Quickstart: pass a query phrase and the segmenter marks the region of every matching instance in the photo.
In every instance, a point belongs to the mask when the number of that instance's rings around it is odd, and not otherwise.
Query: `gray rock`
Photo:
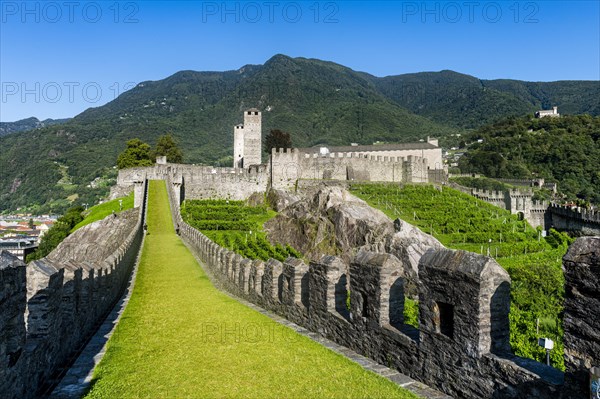
[[[404,273],[411,284],[407,292],[414,295],[420,257],[430,248],[445,248],[439,241],[406,222],[398,219],[394,222],[379,210],[373,208],[341,187],[323,185],[309,195],[284,208],[278,216],[264,225],[270,239],[274,242],[284,244],[288,243],[302,252],[311,260],[316,262],[326,255],[336,255],[341,257],[347,265],[360,248],[376,252],[383,252],[395,255],[405,267]],[[272,197],[280,195],[279,191],[271,194]],[[284,199],[285,194],[281,194]]]
[[[274,189],[271,189],[267,194],[267,202],[275,211],[279,212],[300,200],[301,196],[293,194],[287,191]]]
[[[325,255],[340,255],[347,263],[357,249],[365,245],[376,245],[381,242],[385,242],[385,237],[393,232],[393,223],[380,211],[370,207],[366,203],[339,187],[322,187],[312,196],[306,197],[285,208],[278,216],[264,225],[270,239],[275,242],[284,244],[288,243],[302,252],[309,258],[316,261]]]

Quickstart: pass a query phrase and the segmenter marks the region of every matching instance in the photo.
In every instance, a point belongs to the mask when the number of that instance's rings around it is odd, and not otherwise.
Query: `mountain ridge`
[[[290,132],[295,146],[329,145],[370,144],[376,141],[391,142],[413,141],[428,136],[442,137],[472,129],[504,117],[529,114],[547,103],[576,110],[589,110],[593,114],[600,114],[596,98],[600,98],[600,82],[586,81],[546,86],[509,80],[482,84],[479,78],[451,71],[416,73],[380,78],[332,62],[277,54],[261,65],[247,64],[235,70],[198,72],[189,70],[180,71],[160,80],[142,82],[103,106],[87,109],[65,123],[0,137],[0,169],[7,172],[0,177],[0,211],[36,203],[47,208],[63,208],[68,205],[67,197],[79,202],[93,203],[107,191],[85,186],[100,177],[110,178],[117,154],[123,150],[128,139],[136,137],[153,144],[160,135],[171,132],[184,150],[184,162],[230,166],[234,126],[242,121],[242,110],[256,106],[263,111],[263,136],[271,129],[276,128]],[[69,186],[58,182],[70,181]]]
[[[0,122],[0,136],[6,135],[23,131],[27,131],[53,125],[60,124],[67,122],[72,118],[53,119],[49,118],[44,120],[40,120],[35,117],[26,118],[12,122]]]

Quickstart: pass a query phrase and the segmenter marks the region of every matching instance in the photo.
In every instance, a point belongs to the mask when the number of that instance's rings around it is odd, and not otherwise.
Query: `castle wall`
[[[529,190],[512,189],[506,192],[482,190],[463,187],[456,184],[450,184],[450,186],[500,208],[508,210],[513,214],[522,214],[523,218],[534,228],[541,226],[545,229],[549,228],[547,222],[547,216],[548,202],[532,201],[533,193]]]
[[[180,179],[184,188],[185,197],[191,199],[226,198],[236,200],[242,200],[247,198],[255,192],[265,192],[269,182],[269,175],[267,167],[263,165],[243,169],[235,168],[228,168],[180,164],[169,164],[165,165],[155,165],[151,167],[133,168],[120,170],[116,184],[127,187],[132,187],[141,183],[144,179],[155,180]]]
[[[360,181],[409,182],[417,183],[428,182],[429,178],[428,164],[426,159],[410,155],[406,157],[391,157],[380,155],[375,156],[359,152],[330,153],[325,155],[317,154],[306,154],[297,149],[273,149],[271,156],[270,169],[272,187],[277,188],[289,189],[295,185],[297,180],[339,180]]]
[[[291,257],[282,263],[272,259],[266,262],[247,260],[227,249],[220,247],[181,219],[175,185],[168,183],[172,211],[182,237],[222,288],[345,346],[455,397],[472,398],[571,398],[570,392],[584,392],[588,388],[578,379],[564,379],[562,372],[534,361],[516,357],[510,353],[508,316],[510,303],[510,280],[506,272],[491,258],[463,251],[430,249],[421,259],[419,266],[420,281],[419,286],[419,330],[404,324],[403,315],[405,278],[401,261],[391,254],[360,251],[347,266],[339,257],[325,256],[320,261],[307,264]],[[600,298],[599,284],[590,285],[588,275],[575,272],[567,280],[566,290],[575,292],[585,285],[586,301],[565,308],[565,331],[586,331],[577,334],[577,344],[572,347],[573,340],[564,342],[566,353],[589,360],[590,365],[597,365],[596,348],[600,335],[598,328],[588,328],[581,322],[583,313],[595,298]],[[584,252],[590,261],[576,257],[569,258],[575,271],[581,264],[597,275],[597,260],[600,256],[600,246],[594,242]],[[589,365],[574,358],[575,369],[583,375]],[[349,290],[350,308],[345,307]]]
[[[144,179],[152,180],[181,179],[184,187],[185,196],[190,199],[223,198],[242,200],[257,192],[265,192],[269,186],[288,189],[294,188],[298,180],[325,180],[403,182],[421,183],[429,180],[429,172],[426,160],[410,156],[406,158],[370,157],[354,153],[330,154],[326,157],[308,156],[299,153],[294,149],[277,152],[270,164],[241,169],[178,164],[155,165],[151,167],[132,168],[120,170],[116,183],[125,190],[139,190]]]
[[[548,209],[546,217],[546,222],[548,226],[563,231],[580,232],[584,235],[600,235],[600,211],[594,211],[578,208],[574,208],[552,204]]]
[[[68,237],[45,258],[31,262],[27,267],[13,256],[5,252],[0,253],[0,270],[2,285],[0,292],[0,398],[37,398],[55,382],[61,367],[67,366],[69,361],[95,331],[99,322],[103,320],[122,294],[130,275],[142,242],[145,204],[140,208],[126,211],[83,227]]]
[[[444,164],[443,164],[441,148],[434,148],[430,149],[401,150],[392,150],[380,151],[374,150],[371,152],[367,152],[368,155],[376,156],[399,157],[403,157],[405,158],[409,156],[418,157],[422,158],[427,159],[428,166],[432,169],[444,169]],[[375,148],[377,146],[372,146]]]

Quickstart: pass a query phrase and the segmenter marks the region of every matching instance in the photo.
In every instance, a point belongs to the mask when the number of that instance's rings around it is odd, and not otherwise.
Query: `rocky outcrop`
[[[267,194],[267,202],[275,211],[279,212],[300,200],[302,197],[287,191],[274,189],[270,189]]]
[[[347,261],[353,256],[358,248],[367,245],[376,245],[385,242],[386,237],[394,232],[393,222],[382,212],[370,207],[363,201],[338,187],[322,187],[314,195],[305,197],[284,208],[279,215],[265,224],[265,229],[273,242],[284,244],[288,243],[302,252],[310,259],[317,260],[326,255],[338,255]]]
[[[369,206],[366,202],[354,196],[347,191],[339,187],[320,186],[314,193],[299,200],[290,197],[286,192],[272,191],[269,196],[269,203],[276,204],[292,203],[280,211],[279,215],[265,224],[268,236],[274,243],[289,244],[301,251],[311,260],[318,261],[325,255],[338,255],[347,265],[360,249],[392,254],[401,261],[407,281],[407,295],[416,293],[415,286],[418,274],[418,264],[421,257],[429,248],[444,248],[439,241],[412,225],[399,219],[393,221],[382,212]]]

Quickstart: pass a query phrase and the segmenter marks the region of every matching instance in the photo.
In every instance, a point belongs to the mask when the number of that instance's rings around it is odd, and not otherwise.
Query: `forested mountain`
[[[549,109],[557,105],[561,114],[581,114],[600,115],[600,81],[529,82],[513,80],[483,80],[470,76],[451,71],[441,71],[410,74],[371,79],[381,92],[400,105],[417,114],[447,125],[464,128],[476,128],[497,121],[499,117],[520,116],[542,109]]]
[[[247,65],[237,70],[222,72],[181,71],[163,80],[143,82],[104,106],[89,109],[65,123],[0,137],[0,211],[38,203],[42,210],[62,210],[72,201],[92,203],[106,192],[106,187],[115,174],[113,167],[118,153],[123,150],[128,139],[138,137],[152,145],[161,134],[172,133],[184,150],[184,162],[229,165],[231,161],[234,125],[242,122],[242,110],[256,106],[263,111],[263,136],[271,129],[277,128],[290,133],[295,146],[309,146],[323,143],[338,145],[351,143],[370,144],[376,141],[399,142],[466,131],[465,127],[476,127],[508,115],[523,115],[546,105],[558,105],[560,111],[599,113],[596,94],[597,82],[574,82],[540,83],[545,100],[534,90],[526,89],[528,82],[498,81],[495,87],[485,86],[476,78],[448,71],[379,78],[330,62],[276,55],[263,65]]]
[[[486,126],[466,136],[465,140],[472,143],[467,148],[465,155],[459,161],[460,171],[482,173],[489,177],[510,178],[522,178],[541,177],[558,182],[559,191],[566,194],[571,199],[578,198],[600,204],[600,118],[587,115],[554,118],[547,117],[539,119],[528,117],[508,118],[494,124]]]

